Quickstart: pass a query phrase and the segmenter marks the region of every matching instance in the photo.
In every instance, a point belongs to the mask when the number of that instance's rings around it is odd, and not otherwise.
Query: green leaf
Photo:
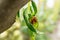
[[[19,10],[17,16],[20,17]]]
[[[31,14],[28,14],[30,20],[31,17]]]
[[[32,6],[30,6],[30,10],[32,14],[33,13]]]
[[[32,1],[32,6],[34,10],[34,13],[33,15],[34,17],[37,12],[37,8],[36,5],[34,1]]]
[[[36,31],[33,26],[29,21],[27,18],[26,14],[25,10],[26,12],[26,8],[23,12],[23,16],[26,23],[26,24],[30,30],[36,33]]]

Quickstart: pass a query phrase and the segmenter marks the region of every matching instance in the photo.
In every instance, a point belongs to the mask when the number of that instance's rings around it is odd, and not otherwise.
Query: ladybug
[[[33,24],[37,22],[37,18],[34,16],[30,19],[30,23]]]

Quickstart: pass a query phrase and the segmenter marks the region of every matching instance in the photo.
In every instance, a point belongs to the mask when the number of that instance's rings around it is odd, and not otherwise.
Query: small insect
[[[37,18],[35,16],[30,19],[31,24],[33,24],[37,22]]]

